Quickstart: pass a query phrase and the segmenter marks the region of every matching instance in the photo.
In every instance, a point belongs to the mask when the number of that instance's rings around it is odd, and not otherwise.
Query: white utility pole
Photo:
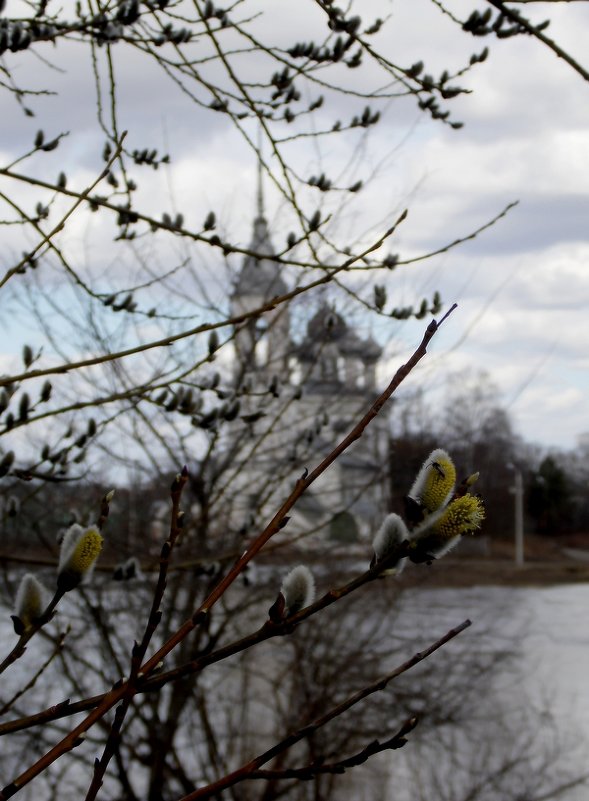
[[[523,478],[520,470],[514,466],[514,485],[510,488],[510,492],[514,494],[515,508],[515,562],[518,567],[524,565],[524,540],[523,517]]]

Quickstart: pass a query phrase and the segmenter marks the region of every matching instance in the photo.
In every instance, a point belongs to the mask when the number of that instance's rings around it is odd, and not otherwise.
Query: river
[[[400,753],[400,765],[390,767],[389,798],[395,801],[464,801],[477,786],[476,801],[531,800],[586,801],[589,796],[589,783],[580,781],[589,771],[587,756],[589,752],[589,641],[587,622],[589,606],[589,585],[575,584],[540,588],[509,588],[485,587],[462,590],[420,590],[421,601],[418,605],[432,635],[436,629],[440,634],[466,617],[474,623],[448,649],[446,655],[451,669],[453,648],[458,658],[463,649],[477,648],[477,628],[481,631],[480,642],[506,654],[512,653],[482,685],[474,704],[467,699],[464,726],[446,727],[417,739],[414,749],[411,741]]]
[[[403,593],[390,629],[402,644],[403,660],[469,617],[473,625],[427,661],[427,673],[406,674],[410,709],[423,718],[403,750],[379,756],[358,771],[346,774],[333,801],[495,801],[585,801],[589,796],[589,784],[575,784],[588,771],[589,735],[589,639],[587,631],[589,585],[577,584],[538,589],[486,587],[459,590],[422,588]],[[441,700],[435,721],[430,721],[431,710],[420,708],[420,680],[439,686]],[[391,733],[402,720],[400,709],[391,708]],[[0,626],[4,641],[12,639],[7,618]],[[376,703],[387,703],[378,697]]]

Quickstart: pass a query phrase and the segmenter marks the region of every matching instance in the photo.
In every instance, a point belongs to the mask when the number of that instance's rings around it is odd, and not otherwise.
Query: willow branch
[[[8,280],[20,271],[24,265],[37,255],[43,246],[47,244],[51,247],[51,240],[58,233],[63,230],[67,221],[82,202],[88,199],[89,195],[95,188],[108,174],[111,165],[121,152],[126,132],[124,132],[111,159],[94,182],[83,191],[74,195],[76,199],[74,203],[63,216],[59,222],[48,233],[43,235],[39,243],[29,252],[24,255],[20,262],[6,272],[4,276],[0,279],[0,289],[6,284]],[[1,173],[11,176],[10,170],[0,170]]]
[[[424,660],[471,625],[471,620],[467,620],[452,629],[422,652],[419,652],[389,673],[363,688],[309,724],[292,733],[275,745],[238,769],[219,780],[183,797],[180,801],[201,801],[216,795],[227,788],[233,786],[246,779],[251,778],[253,773],[276,756],[312,734],[372,694],[384,690],[390,682]]]
[[[589,82],[589,72],[574,59],[553,40],[527,20],[517,11],[508,7],[500,0],[485,0],[491,5],[500,11],[506,17],[519,25],[529,34],[540,41],[568,64],[585,80]]]
[[[0,378],[0,387],[9,384],[52,375],[68,373],[72,371],[105,363],[115,361],[153,349],[166,347],[189,337],[228,326],[236,326],[269,311],[314,288],[331,282],[334,276],[346,270],[357,261],[380,247],[394,232],[399,224],[405,219],[407,212],[403,212],[393,226],[389,228],[381,238],[359,254],[351,257],[335,268],[325,268],[325,273],[322,277],[274,298],[256,309],[237,316],[227,318],[217,323],[205,323],[177,334],[112,353],[73,362],[68,362],[48,368],[32,370],[19,374]]]
[[[312,472],[298,480],[292,492],[266,527],[251,544],[196,611],[161,647],[142,667],[140,672],[148,676],[170,652],[192,632],[196,626],[206,618],[210,610],[242,572],[245,567],[272,537],[282,528],[289,512],[308,487],[354,442],[360,438],[366,429],[398,387],[425,355],[429,344],[445,320],[456,307],[455,304],[439,322],[433,320],[428,326],[420,344],[408,361],[398,369],[388,386],[372,405],[366,414],[352,430]],[[104,717],[126,694],[128,683],[123,681],[110,690],[96,708],[58,743],[0,792],[0,801],[6,801],[46,769],[65,753],[76,747],[89,728]]]

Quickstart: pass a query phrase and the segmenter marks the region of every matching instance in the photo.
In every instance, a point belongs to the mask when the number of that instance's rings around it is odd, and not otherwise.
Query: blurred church
[[[304,293],[301,303],[285,303],[235,329],[235,353],[234,380],[242,398],[241,417],[249,422],[249,437],[241,436],[235,459],[244,463],[239,478],[241,502],[254,515],[268,516],[283,501],[305,469],[312,470],[352,428],[376,398],[376,368],[383,349],[370,337],[361,337],[334,306],[323,300],[312,310]],[[298,502],[288,526],[289,534],[309,533],[308,544],[318,540],[311,535],[317,533],[321,540],[345,543],[371,537],[386,512],[388,434],[387,415],[381,414],[369,425],[364,434],[309,489]],[[273,258],[274,250],[264,208],[261,182],[259,178],[256,215],[249,250],[264,257],[245,256],[231,292],[231,311],[236,317],[290,291],[283,266]],[[260,437],[264,440],[250,452]]]

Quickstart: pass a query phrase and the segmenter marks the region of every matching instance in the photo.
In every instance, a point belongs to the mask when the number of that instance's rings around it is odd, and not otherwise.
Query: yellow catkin
[[[103,539],[97,528],[91,527],[84,532],[78,541],[69,557],[67,564],[67,570],[84,576],[93,566],[102,549]]]
[[[423,507],[430,513],[437,510],[447,501],[448,497],[453,491],[456,479],[456,472],[454,464],[448,455],[443,452],[434,453],[425,467],[425,474],[423,478],[423,485],[420,492],[420,500]]]
[[[484,507],[481,501],[474,496],[467,494],[453,500],[446,509],[433,516],[434,521],[429,524],[427,519],[414,532],[414,538],[410,544],[411,554],[410,558],[417,562],[427,561],[431,558],[439,558],[444,555],[460,541],[462,535],[472,532],[479,528],[485,516]]]
[[[452,501],[433,526],[433,532],[444,539],[450,539],[457,536],[472,532],[480,527],[485,517],[484,507],[479,498],[467,494]]]

